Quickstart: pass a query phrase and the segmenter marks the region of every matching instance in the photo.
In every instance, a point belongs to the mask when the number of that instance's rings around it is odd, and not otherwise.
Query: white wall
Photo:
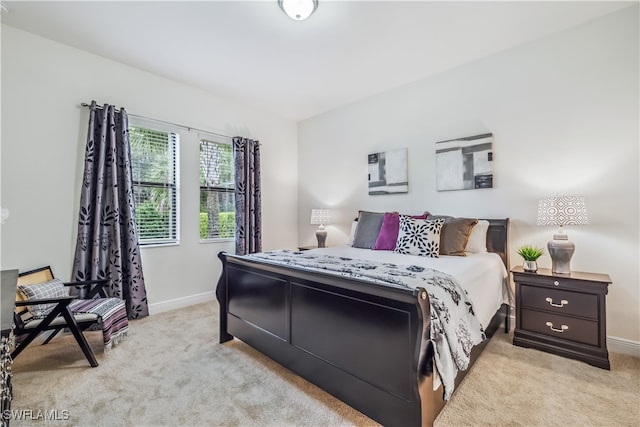
[[[608,273],[612,279],[607,302],[608,336],[632,341],[636,349],[640,339],[639,294],[639,79],[638,10],[637,6],[555,35],[487,58],[299,123],[299,232],[301,244],[313,244],[314,228],[308,221],[311,208],[325,205],[340,210],[341,223],[328,226],[328,245],[343,244],[346,240],[350,221],[360,209],[417,213],[428,210],[434,213],[466,216],[510,218],[511,266],[522,263],[514,248],[526,243],[545,247],[555,229],[535,226],[538,199],[559,193],[585,195],[590,217],[590,226],[568,227],[569,238],[576,244],[572,270]],[[435,190],[435,141],[486,133],[494,133],[494,189],[441,192]],[[367,154],[402,147],[409,149],[409,193],[404,195],[367,196]],[[540,267],[550,267],[550,257],[546,254],[539,262]]]
[[[70,279],[75,243],[77,214],[89,112],[79,104],[93,100],[125,107],[129,113],[234,136],[239,135],[261,140],[263,198],[263,248],[295,247],[297,243],[297,128],[296,123],[254,110],[191,87],[6,26],[2,24],[2,87],[1,206],[10,209],[10,217],[2,227],[1,267],[24,270],[50,264],[59,278]],[[179,246],[143,248],[142,254],[148,297],[152,313],[212,298],[221,264],[216,256],[219,250],[234,251],[233,243],[200,244],[198,222],[199,203],[198,140],[194,134],[183,134],[181,145],[181,241]]]

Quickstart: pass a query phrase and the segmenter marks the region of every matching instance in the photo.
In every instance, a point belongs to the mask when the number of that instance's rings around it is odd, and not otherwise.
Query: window
[[[160,128],[162,125],[148,124],[136,120],[132,125],[130,121],[129,130],[134,198],[139,241],[140,245],[175,243],[179,241],[178,213],[179,199],[178,147],[179,143],[179,134],[170,130]]]
[[[200,140],[200,240],[215,239],[229,239],[235,237],[235,208],[234,183],[235,179],[233,157],[233,148],[231,143],[211,140],[216,138],[205,137]]]

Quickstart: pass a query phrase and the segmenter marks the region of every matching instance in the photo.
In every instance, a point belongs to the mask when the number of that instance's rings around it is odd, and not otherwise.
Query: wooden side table
[[[540,269],[536,272],[525,272],[520,266],[511,270],[516,288],[516,328],[514,332],[513,345],[534,348],[558,355],[579,360],[604,369],[610,369],[606,339],[606,308],[605,299],[611,279],[607,274],[600,274],[580,272],[572,272],[568,274],[556,274],[548,269]]]

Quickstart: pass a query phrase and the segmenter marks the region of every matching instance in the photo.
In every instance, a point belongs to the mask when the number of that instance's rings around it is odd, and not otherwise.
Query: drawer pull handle
[[[554,303],[552,298],[548,297],[545,300],[552,306],[562,308],[563,306],[568,304],[568,301],[563,299],[564,300],[561,300],[560,304],[558,304]]]
[[[561,333],[570,328],[568,326],[563,324],[560,329],[554,327],[552,322],[546,322],[546,326],[547,326],[553,331]]]
[[[552,283],[556,286],[559,286],[559,281],[556,280]]]

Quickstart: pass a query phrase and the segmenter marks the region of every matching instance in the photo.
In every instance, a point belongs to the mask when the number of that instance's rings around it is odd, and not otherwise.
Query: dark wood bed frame
[[[408,426],[431,425],[444,406],[442,386],[433,391],[433,352],[431,343],[423,345],[423,337],[429,337],[429,301],[425,289],[408,290],[375,285],[364,281],[260,263],[226,255],[223,251],[219,255],[223,266],[216,293],[220,306],[220,344],[236,337],[369,417],[386,426]],[[487,237],[487,250],[499,254],[508,268],[508,219],[491,219]],[[505,333],[509,328],[509,305],[503,305],[485,329],[489,338],[505,319]],[[486,344],[488,339],[472,350],[472,365]],[[467,373],[468,369],[457,374],[456,387]]]

